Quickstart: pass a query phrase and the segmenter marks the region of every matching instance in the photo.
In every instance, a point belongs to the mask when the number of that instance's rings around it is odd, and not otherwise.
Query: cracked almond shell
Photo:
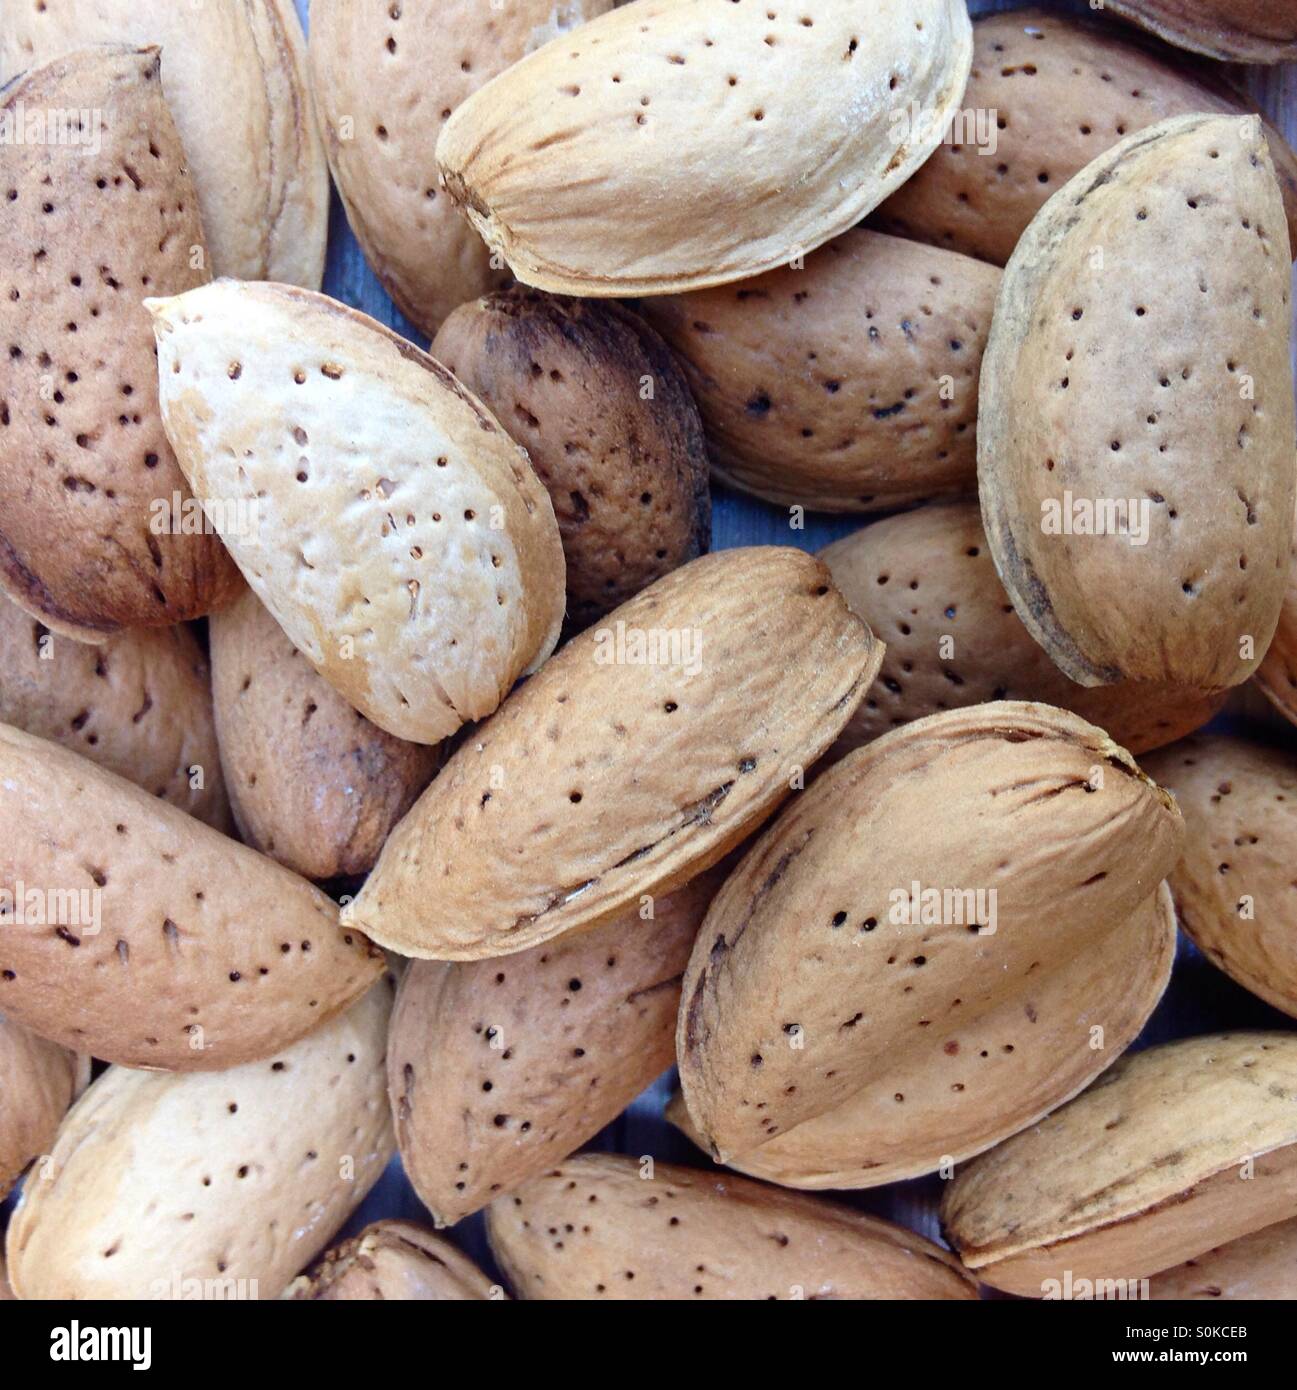
[[[65,1113],[89,1080],[90,1060],[36,1035],[0,1012],[0,1074],[5,1080],[0,1096],[0,1200],[7,1196],[22,1172],[33,1159],[47,1153]]]
[[[64,749],[0,724],[0,819],[8,828],[0,844],[0,884],[11,894],[10,916],[0,919],[0,1010],[44,1036],[107,1061],[176,1070],[213,1070],[249,1061],[284,1047],[345,1008],[372,984],[383,969],[383,956],[357,932],[340,926],[337,904],[304,880],[143,790]],[[27,902],[35,891],[39,910],[28,915]]]
[[[879,676],[843,733],[836,750],[846,753],[895,727],[943,710],[1000,699],[1031,700],[1068,709],[1108,732],[1115,742],[1136,755],[1179,739],[1206,723],[1217,712],[1226,697],[1161,685],[1083,687],[1065,677],[1027,630],[1005,594],[987,544],[976,500],[934,504],[876,522],[819,551],[852,609],[887,643]]]
[[[850,0],[815,0],[771,18],[765,7],[714,0],[634,0],[545,45],[476,92],[454,112],[441,131],[436,153],[446,190],[522,283],[585,297],[664,293],[725,283],[782,265],[852,227],[930,155],[964,89],[971,59],[971,28],[963,0],[881,0],[864,11]]]
[[[571,1159],[492,1205],[486,1218],[492,1250],[518,1298],[558,1300],[974,1299],[977,1290],[948,1252],[908,1230],[859,1211],[733,1177],[622,1156],[589,1154]]]
[[[217,527],[254,590],[296,646],[343,698],[386,732],[411,742],[435,743],[494,710],[517,678],[546,659],[557,641],[564,614],[564,565],[560,537],[548,495],[520,449],[492,416],[442,365],[367,316],[325,297],[288,286],[221,281],[185,296],[148,302],[155,319],[164,421],[182,468],[198,494],[220,504]]]
[[[641,309],[680,357],[704,420],[714,469],[726,482],[773,502],[839,512],[866,512],[975,487],[978,374],[1001,275],[995,268],[954,253],[870,231],[853,228],[815,252],[798,268],[786,267],[731,285],[644,300]]]
[[[1120,139],[1169,117],[1197,113],[1246,114],[1255,104],[1203,65],[1173,64],[1147,44],[1109,24],[1085,23],[1065,14],[1032,8],[979,16],[973,23],[974,59],[961,110],[983,119],[962,138],[943,143],[926,163],[873,216],[879,228],[1004,265],[1024,230],[1046,200],[1089,162]],[[1291,235],[1297,223],[1297,158],[1280,132],[1266,123],[1266,138],[1281,182]]]
[[[380,1175],[394,1149],[383,1081],[383,1060],[391,1002],[390,985],[383,980],[344,1014],[270,1057],[215,1073],[182,1075],[109,1068],[68,1114],[52,1151],[48,1174],[32,1173],[7,1232],[6,1253],[12,1285],[24,1299],[275,1299],[345,1222]]]
[[[821,562],[792,548],[762,546],[707,555],[667,575],[569,643],[464,742],[391,836],[348,916],[380,943],[406,956],[469,960],[516,953],[565,933],[606,922],[649,894],[666,894],[715,863],[766,819],[836,736],[867,690],[882,653],[866,627],[850,613]]]
[[[389,1049],[389,1085],[403,1165],[413,1187],[441,1225],[451,1225],[571,1154],[612,1120],[675,1059],[674,1032],[682,976],[693,941],[717,882],[713,871],[653,904],[650,917],[637,905],[597,930],[575,934],[502,960],[453,963],[414,961],[404,978],[394,1014]]]
[[[1289,1033],[1258,1032],[1206,1036],[1163,1044],[1123,1059],[1085,1093],[1032,1128],[977,1159],[950,1184],[942,1201],[943,1227],[966,1266],[982,1281],[1009,1292],[1040,1298],[1047,1279],[1143,1278],[1297,1214],[1297,1036]]]
[[[1197,53],[1223,61],[1270,64],[1297,60],[1297,4],[1292,0],[1106,0],[1109,9],[1168,42]]]
[[[1166,987],[1174,952],[1174,920],[1155,896],[1179,855],[1183,832],[1176,806],[1106,734],[1069,713],[1043,705],[1003,702],[931,716],[870,743],[818,778],[753,846],[716,896],[698,935],[683,986],[676,1047],[683,1091],[695,1127],[717,1158],[762,1164],[762,1147],[780,1138],[794,1158],[771,1161],[806,1185],[870,1186],[934,1170],[946,1155],[967,1156],[1020,1129],[1080,1090],[1132,1041]],[[927,922],[909,923],[897,904],[913,887],[966,894]],[[804,1144],[795,1127],[820,1123],[834,1138],[817,1160],[815,1134]]]
[[[1259,124],[1249,118],[1190,116],[1168,120],[1128,138],[1077,174],[1034,218],[1006,270],[983,364],[978,431],[979,484],[984,523],[1000,576],[1025,624],[1067,676],[1086,686],[1132,680],[1214,691],[1242,683],[1258,665],[1275,631],[1287,577],[1294,511],[1294,408],[1289,356],[1290,251],[1279,190]],[[1076,507],[1120,500],[1148,508],[1146,544],[1118,532],[1075,531]],[[1063,513],[1071,531],[1047,531]]]
[[[294,1280],[283,1297],[298,1301],[476,1301],[491,1298],[494,1285],[456,1246],[411,1222],[384,1219],[365,1228],[361,1233],[328,1252],[311,1272]]]
[[[1197,737],[1162,751],[1145,762],[1146,770],[1175,795],[1187,826],[1184,855],[1169,877],[1180,924],[1203,953],[1235,981],[1277,1009],[1297,1018],[1297,937],[1292,906],[1294,866],[1297,861],[1297,760],[1286,750],[1218,735]]]

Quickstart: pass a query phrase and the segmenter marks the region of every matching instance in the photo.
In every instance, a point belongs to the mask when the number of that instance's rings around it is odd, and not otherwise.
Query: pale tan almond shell
[[[682,973],[719,876],[714,870],[655,903],[647,920],[638,905],[596,930],[568,936],[504,960],[457,963],[415,961],[403,981],[393,1019],[388,1061],[389,1087],[404,1169],[419,1196],[441,1225],[451,1225],[569,1155],[618,1116],[639,1093],[675,1061],[674,1032]]]
[[[1087,23],[1065,13],[1029,8],[979,16],[973,23],[973,67],[962,104],[962,137],[945,141],[911,179],[877,210],[872,220],[880,228],[1004,265],[1034,214],[1059,187],[1112,144],[1167,117],[1202,112],[1244,115],[1255,105],[1205,65],[1172,64],[1170,55],[1109,23]],[[1266,123],[1266,138],[1283,188],[1291,241],[1297,231],[1297,157],[1278,130]]]
[[[68,1115],[52,1152],[49,1176],[33,1171],[9,1228],[6,1249],[12,1284],[27,1299],[140,1299],[196,1296],[185,1280],[213,1281],[206,1296],[275,1298],[329,1241],[376,1181],[395,1149],[382,1076],[392,988],[383,980],[344,1014],[274,1056],[217,1073],[180,1075],[109,1068]]]
[[[155,319],[164,422],[182,468],[198,495],[224,502],[222,536],[249,582],[289,637],[340,695],[386,732],[409,741],[432,744],[493,711],[519,676],[544,661],[557,641],[564,613],[564,560],[553,506],[524,454],[479,401],[437,362],[373,320],[322,295],[279,285],[248,285],[225,279],[192,294],[148,303]],[[228,526],[235,501],[257,506],[254,525]]]
[[[282,1296],[289,1300],[364,1301],[478,1301],[505,1296],[457,1247],[412,1222],[386,1219],[367,1226],[361,1233],[325,1254],[311,1273],[296,1278]]]
[[[786,267],[734,285],[645,300],[640,308],[680,356],[705,423],[714,469],[726,482],[773,502],[841,512],[864,512],[976,487],[977,376],[1001,274],[995,268],[943,250],[856,228],[833,240],[796,268]]]
[[[1184,831],[1174,804],[1103,731],[1050,706],[1003,702],[935,715],[893,732],[846,758],[812,784],[754,845],[713,900],[686,972],[676,1043],[681,1082],[693,1121],[717,1158],[744,1154],[870,1089],[875,1125],[861,1163],[881,1150],[886,1167],[878,1181],[935,1168],[943,1155],[981,1149],[1057,1104],[1110,1062],[1115,1052],[1090,1054],[1088,1027],[1113,1028],[1117,1050],[1131,1039],[1165,987],[1172,947],[1167,917],[1133,919],[1178,859]],[[995,932],[974,931],[967,902],[954,924],[895,922],[895,894],[909,895],[915,882],[924,890],[996,891]],[[1053,1068],[1032,1058],[1033,1086],[1016,1111],[991,1097],[1023,1085],[1021,1050],[1037,1047],[1037,1029],[1060,1029]],[[918,1095],[890,1083],[898,1069],[920,1076]],[[1096,982],[1090,955],[1107,963],[1107,972]],[[1059,1012],[1039,1013],[1053,994]],[[1059,980],[1076,977],[1075,994]],[[989,907],[975,917],[987,927]]]
[[[316,102],[331,167],[350,224],[369,263],[402,313],[430,337],[455,307],[487,291],[505,278],[501,269],[491,270],[488,252],[475,230],[439,185],[435,149],[438,132],[453,110],[480,86],[547,41],[610,9],[613,0],[510,0],[510,4],[491,6],[472,0],[393,5],[390,0],[312,0],[310,56]]]
[[[129,628],[168,626],[218,608],[242,587],[237,570],[217,538],[184,523],[189,490],[165,437],[158,400],[155,351],[143,294],[189,290],[208,279],[203,232],[179,136],[161,92],[158,50],[119,47],[83,50],[34,69],[0,91],[7,121],[24,122],[43,113],[78,113],[89,149],[44,142],[0,144],[0,188],[6,189],[0,241],[7,291],[0,299],[0,441],[6,463],[0,482],[0,588],[52,631],[95,644]]]
[[[1142,1278],[1297,1213],[1297,1035],[1260,1032],[1190,1038],[1125,1057],[1079,1098],[976,1160],[949,1185],[942,1202],[943,1224],[965,1264],[985,1282],[1011,1292],[1040,1297],[1044,1280],[1055,1278]]]
[[[1164,882],[1155,895],[1138,906],[1115,949],[1081,951],[1051,978],[1034,975],[1018,997],[1010,997],[970,1028],[958,1027],[957,1053],[931,1048],[895,1052],[871,1083],[835,1108],[801,1123],[757,1148],[728,1160],[728,1166],[756,1178],[804,1190],[865,1188],[918,1176],[948,1160],[961,1161],[1016,1132],[1080,1092],[1136,1038],[1169,982],[1177,943],[1171,893]],[[706,1147],[679,1093],[668,1104],[666,1117],[701,1147]],[[1103,1029],[1103,1048],[1093,1047],[1095,1026]]]
[[[373,983],[383,968],[383,956],[356,931],[339,926],[337,905],[309,883],[126,781],[51,743],[0,724],[0,822],[8,828],[0,841],[0,884],[17,898],[18,890],[43,894],[41,916],[62,915],[60,923],[7,921],[0,930],[0,1009],[41,1035],[111,1062],[179,1070],[213,1070],[262,1057],[287,1045],[345,1008]],[[76,895],[78,922],[53,894]]]
[[[1150,1281],[1149,1297],[1154,1300],[1297,1300],[1297,1217],[1274,1224],[1216,1248],[1154,1276]]]
[[[0,596],[0,721],[69,748],[220,830],[229,831],[232,821],[216,738],[208,663],[193,633],[186,627],[131,630],[95,647],[55,635],[15,604]],[[200,770],[201,786],[191,784]]]
[[[851,0],[810,0],[771,19],[764,7],[717,0],[636,0],[552,41],[487,84],[457,109],[441,131],[436,153],[447,191],[524,284],[588,297],[664,293],[733,281],[784,264],[853,226],[930,155],[964,89],[972,56],[971,28],[963,0],[874,0],[865,13]],[[896,113],[912,113],[913,129],[897,125]]]
[[[89,1060],[42,1039],[0,1012],[0,1076],[4,1081],[0,1093],[0,1200],[6,1196],[30,1161],[46,1153],[78,1089],[78,1079],[88,1080]]]
[[[654,1162],[650,1180],[641,1159],[589,1153],[571,1159],[488,1208],[487,1224],[492,1250],[518,1298],[559,1300],[975,1299],[976,1288],[946,1251],[908,1230],[862,1212],[733,1177]]]
[[[1145,770],[1175,795],[1187,825],[1184,856],[1169,877],[1180,923],[1199,949],[1231,978],[1274,1007],[1297,1018],[1297,933],[1292,905],[1294,870],[1297,860],[1297,763],[1289,752],[1221,735],[1192,738],[1146,760]]]
[[[1297,4],[1292,0],[1107,0],[1108,8],[1175,45],[1223,61],[1269,64],[1297,60]]]
[[[468,960],[516,953],[570,931],[610,920],[646,894],[664,895],[715,863],[766,819],[833,740],[869,686],[882,652],[830,583],[827,569],[810,555],[790,548],[763,546],[706,555],[664,577],[572,641],[464,743],[394,832],[348,916],[383,945],[408,956]],[[640,657],[664,656],[656,665],[629,660],[656,633]]]
[[[1088,166],[1046,204],[1025,233],[1005,273],[983,365],[978,435],[980,491],[985,528],[1002,579],[1027,627],[1069,677],[1089,686],[1129,679],[1213,690],[1239,684],[1255,670],[1275,630],[1287,576],[1294,510],[1294,409],[1289,357],[1289,243],[1278,189],[1260,127],[1245,118],[1191,116],[1171,119],[1132,136]],[[1151,501],[1147,543],[1136,547],[1124,534],[1044,534],[1045,507],[1072,499]],[[1105,250],[1102,274],[1091,268],[1095,247]]]
[[[43,0],[43,4],[5,4],[0,22],[0,80],[73,49],[110,43],[155,44],[163,48],[163,87],[188,155],[216,273],[252,280],[282,280],[317,289],[323,274],[329,199],[328,172],[306,82],[305,43],[293,0],[243,0],[239,3],[178,4],[176,0]]]
[[[1255,675],[1255,684],[1278,712],[1290,723],[1297,724],[1297,530],[1295,530],[1293,554],[1288,573],[1288,581],[1275,634]]]
[[[2,1251],[0,1251],[0,1302],[7,1301],[14,1301],[16,1298],[8,1279],[6,1263]]]
[[[384,732],[351,707],[309,664],[250,589],[209,621],[216,728],[235,815],[243,841],[307,878],[322,879],[368,872],[388,834],[431,779],[439,763],[440,750],[402,741]]]
[[[896,727],[941,710],[999,699],[1025,699],[1061,706],[1104,729],[1115,742],[1137,755],[1185,736],[1214,717],[1226,696],[1145,685],[1080,686],[1066,677],[1024,627],[1001,584],[985,536],[976,500],[934,504],[876,522],[819,551],[851,608],[888,644],[879,675],[834,749],[843,754]],[[948,657],[942,646],[947,638],[954,644]]]

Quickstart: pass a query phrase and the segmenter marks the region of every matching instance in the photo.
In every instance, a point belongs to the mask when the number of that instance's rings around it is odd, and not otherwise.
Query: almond
[[[767,7],[686,0],[635,0],[540,48],[473,94],[445,123],[435,152],[447,192],[522,282],[544,289],[589,296],[663,293],[724,283],[783,265],[851,227],[910,175],[932,153],[963,91],[971,60],[971,29],[963,0],[883,0],[864,15],[852,0],[825,0],[772,16]]]
[[[159,418],[153,342],[142,294],[186,290],[205,281],[203,232],[180,141],[160,89],[158,51],[115,48],[88,50],[52,62],[16,80],[0,94],[0,121],[23,120],[38,112],[89,112],[81,149],[45,142],[0,143],[0,189],[6,200],[0,232],[0,261],[10,268],[8,292],[0,297],[0,449],[7,463],[0,481],[0,583],[11,598],[54,632],[96,643],[126,628],[167,626],[217,607],[240,588],[237,571],[215,536],[204,534]],[[94,228],[95,250],[87,247],[87,228]]]
[[[1038,1297],[1051,1291],[1047,1280],[1142,1278],[1297,1214],[1297,1035],[1260,1032],[1192,1038],[1154,1047],[1120,1061],[1094,1087],[1038,1124],[977,1159],[949,1185],[942,1204],[943,1223],[962,1259],[984,1282],[1011,1292]]]
[[[307,91],[305,40],[292,0],[242,0],[237,4],[178,5],[175,0],[41,0],[41,4],[5,5],[0,26],[0,72],[5,80],[27,67],[93,44],[159,44],[163,51],[162,87],[184,144],[217,274],[252,280],[278,280],[318,289],[323,273],[329,202],[328,170]],[[147,159],[134,167],[147,170]]]
[[[910,1231],[859,1211],[739,1179],[621,1156],[589,1154],[569,1160],[488,1209],[488,1232],[494,1254],[519,1298],[553,1300],[974,1299],[976,1290],[946,1251]]]
[[[686,972],[677,1040],[681,1082],[693,1123],[717,1158],[746,1157],[795,1127],[849,1106],[846,1143],[835,1136],[833,1166],[799,1175],[807,1184],[869,1186],[934,1170],[945,1157],[976,1153],[1043,1115],[1088,1083],[1134,1039],[1166,986],[1175,949],[1172,915],[1150,903],[1179,854],[1184,832],[1174,805],[1101,730],[1049,706],[1004,702],[932,716],[876,740],[818,778],[753,846],[713,901]]]
[[[1121,33],[1118,26],[1082,22],[1068,15],[1033,8],[980,16],[973,24],[974,64],[962,105],[963,137],[943,142],[919,171],[876,211],[873,220],[881,228],[1004,265],[1031,219],[1048,198],[1092,160],[1121,139],[1169,117],[1196,113],[1247,114],[1255,105],[1205,66],[1173,65],[1149,46]],[[1283,190],[1291,241],[1297,221],[1297,158],[1279,131],[1266,123],[1265,134]]]
[[[181,1075],[111,1068],[94,1083],[64,1121],[46,1173],[33,1172],[8,1230],[6,1251],[13,1288],[24,1299],[189,1299],[276,1298],[337,1231],[378,1178],[394,1149],[383,1085],[383,1059],[392,990],[382,981],[346,1013],[272,1057],[215,1073]]]
[[[90,1058],[81,1057],[34,1034],[0,1013],[0,1074],[6,1079],[0,1110],[0,1199],[6,1197],[30,1161],[46,1153],[70,1104],[89,1079]]]
[[[664,895],[718,861],[768,817],[835,737],[865,693],[881,656],[877,643],[831,585],[826,567],[802,551],[760,546],[701,557],[657,582],[571,642],[464,743],[392,835],[349,915],[388,948],[409,956],[465,961],[520,952],[569,931],[607,922],[648,895]]]
[[[984,522],[998,571],[1025,624],[1067,676],[1086,686],[1129,680],[1212,691],[1241,683],[1256,668],[1275,631],[1287,575],[1294,511],[1294,413],[1289,358],[1289,245],[1279,192],[1260,128],[1249,118],[1193,116],[1168,120],[1124,140],[1060,190],[1031,223],[1006,271],[983,364],[978,428],[979,480]]]
[[[312,667],[250,590],[209,621],[217,727],[236,818],[244,841],[306,877],[320,879],[365,873],[373,866],[386,836],[434,775],[439,761],[438,750],[398,739],[376,727],[344,701]]]
[[[1174,794],[1186,821],[1185,854],[1169,878],[1180,923],[1202,952],[1237,982],[1276,1008],[1297,1018],[1297,936],[1292,925],[1293,865],[1297,858],[1297,761],[1286,751],[1223,736],[1192,738],[1149,759],[1145,768]]]
[[[1155,1300],[1207,1299],[1292,1301],[1297,1295],[1297,1221],[1297,1217],[1262,1228],[1252,1234],[1205,1252],[1183,1264],[1156,1275],[1150,1282],[1149,1297]]]
[[[157,333],[165,426],[191,484],[219,516],[218,528],[252,586],[289,637],[340,695],[382,729],[409,742],[434,743],[493,710],[520,674],[543,662],[557,641],[563,617],[563,563],[560,537],[548,496],[520,450],[492,417],[441,365],[371,319],[326,297],[287,287],[220,281],[195,294],[150,303]]]
[[[718,878],[712,872],[656,903],[631,909],[594,931],[572,935],[502,960],[455,963],[416,961],[405,975],[395,1011],[389,1053],[389,1085],[404,1168],[420,1197],[441,1224],[451,1225],[571,1154],[619,1115],[641,1091],[674,1062],[674,1028],[684,967]]]
[[[1028,699],[1068,709],[1108,732],[1116,743],[1136,754],[1179,739],[1210,720],[1226,698],[1164,686],[1121,684],[1088,688],[1067,679],[1032,638],[1010,602],[996,572],[975,500],[934,504],[882,520],[827,546],[820,554],[852,609],[888,643],[878,678],[844,731],[837,748],[845,753],[898,726],[945,709],[1001,699]]]
[[[195,636],[185,626],[125,632],[96,647],[57,636],[14,604],[0,596],[0,721],[67,747],[224,832],[232,823],[216,738],[208,663]]]
[[[326,1254],[309,1276],[301,1276],[287,1289],[285,1297],[297,1300],[465,1301],[490,1299],[498,1288],[461,1252],[449,1242],[408,1221],[384,1220],[370,1225],[358,1235]]]
[[[1107,0],[1112,11],[1176,45],[1221,60],[1254,63],[1276,63],[1297,60],[1297,9],[1292,0]]]
[[[1293,553],[1288,572],[1288,580],[1274,637],[1256,672],[1254,683],[1277,711],[1290,723],[1297,723],[1297,533],[1295,531]]]
[[[314,0],[311,9],[310,56],[317,104],[333,173],[351,226],[369,262],[402,313],[430,337],[453,308],[490,288],[504,278],[471,225],[439,185],[435,153],[437,136],[454,109],[492,77],[554,37],[611,8],[612,0],[516,0],[492,7],[461,0],[435,4],[375,4],[365,0]]]
[[[682,359],[704,417],[715,470],[726,482],[776,503],[847,512],[876,510],[927,496],[975,488],[978,373],[1001,273],[966,257],[869,231],[850,230],[810,256],[803,267],[779,269],[741,284],[646,300],[642,308]]]
[[[256,1059],[290,1043],[350,1004],[382,971],[382,956],[359,933],[339,926],[337,905],[310,884],[135,786],[61,748],[0,724],[0,817],[8,828],[0,849],[0,1002],[8,1015],[54,1041],[125,1065],[206,1071]]]
[[[655,331],[620,305],[557,297],[515,287],[461,306],[443,323],[430,351],[492,409],[528,454],[553,503],[565,547],[569,627],[579,631],[659,577],[704,552],[710,537],[711,515],[707,457],[698,411],[676,360]]]

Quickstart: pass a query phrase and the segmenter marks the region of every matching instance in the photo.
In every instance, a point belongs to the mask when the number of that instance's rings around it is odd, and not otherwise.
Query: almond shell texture
[[[559,1300],[973,1299],[976,1289],[945,1250],[906,1229],[855,1210],[737,1178],[622,1156],[588,1154],[568,1160],[488,1209],[488,1232],[496,1258],[519,1298]]]
[[[384,1219],[365,1228],[361,1233],[328,1252],[310,1274],[295,1279],[283,1297],[299,1301],[479,1301],[492,1297],[493,1284],[457,1247],[412,1222]]]
[[[134,785],[59,747],[0,724],[0,818],[8,828],[0,844],[0,907],[0,1009],[51,1040],[114,1063],[188,1071],[218,1069],[265,1056],[315,1028],[359,997],[383,971],[383,956],[356,931],[339,926],[337,905],[307,882]]]
[[[553,503],[562,536],[567,567],[568,627],[579,631],[659,577],[706,551],[712,525],[707,456],[699,413],[672,352],[643,320],[616,303],[592,302],[517,288],[482,297],[455,310],[442,326],[429,351],[488,406],[528,454]]]
[[[839,512],[865,512],[975,487],[977,388],[982,353],[1001,276],[995,268],[951,252],[855,228],[827,243],[798,266],[781,268],[736,284],[643,300],[642,309],[679,355],[704,418],[714,469],[726,482],[773,502]]]
[[[874,213],[873,222],[883,229],[1004,265],[1033,216],[1049,197],[1093,159],[1123,138],[1169,117],[1195,113],[1246,114],[1254,105],[1208,66],[1169,62],[1170,55],[1109,23],[1086,23],[1066,14],[1031,8],[984,15],[973,21],[974,60],[962,106],[963,136],[943,142],[930,159]],[[1267,124],[1264,131],[1283,191],[1290,232],[1297,226],[1297,158],[1280,132]]]
[[[293,0],[241,0],[237,3],[184,4],[171,0],[44,0],[40,3],[6,4],[0,17],[0,78],[7,79],[30,66],[93,44],[158,44],[163,50],[162,87],[184,145],[216,274],[252,280],[278,280],[318,289],[323,275],[329,199],[328,170],[307,85],[305,42]]]
[[[1295,532],[1293,557],[1288,572],[1288,580],[1274,636],[1256,672],[1255,684],[1277,712],[1290,723],[1297,724],[1297,532]]]
[[[1124,1058],[1081,1097],[974,1161],[949,1185],[942,1203],[943,1227],[965,1264],[985,1282],[1006,1291],[1040,1297],[1044,1280],[1064,1278],[1143,1278],[1297,1214],[1297,1035],[1258,1032],[1205,1036],[1163,1044]]]
[[[866,627],[850,613],[821,562],[792,548],[764,546],[706,555],[663,578],[569,643],[461,746],[391,836],[348,916],[382,944],[407,956],[468,960],[516,953],[571,930],[598,926],[650,894],[666,894],[718,861],[768,817],[834,739],[868,688],[882,653]]]
[[[1297,60],[1297,4],[1292,0],[1108,0],[1109,9],[1170,43],[1215,59],[1248,63],[1276,63]]]
[[[1149,1296],[1155,1300],[1246,1300],[1291,1301],[1297,1298],[1297,1217],[1277,1223],[1213,1249],[1151,1278]]]
[[[31,1160],[47,1153],[65,1113],[88,1076],[88,1060],[36,1035],[0,1013],[0,1074],[5,1080],[0,1097],[0,1200],[7,1195]]]
[[[877,0],[864,11],[851,0],[814,0],[781,12],[719,0],[634,0],[547,44],[475,93],[455,111],[440,133],[436,153],[446,190],[522,282],[544,289],[587,296],[667,293],[740,279],[790,261],[851,227],[907,178],[934,149],[967,81],[973,43],[964,0]]]
[[[1241,683],[1255,670],[1274,633],[1287,580],[1294,508],[1294,408],[1289,356],[1290,253],[1278,185],[1259,125],[1249,118],[1190,116],[1171,119],[1129,137],[1088,166],[1046,204],[1027,230],[1005,272],[982,370],[978,423],[979,487],[987,535],[1003,582],[1026,625],[1068,677],[1088,686],[1131,680],[1217,691]]]
[[[1174,949],[1169,913],[1140,913],[1178,859],[1184,833],[1176,807],[1101,730],[1049,706],[1002,702],[932,716],[889,734],[844,759],[803,793],[753,846],[713,900],[686,972],[677,1038],[681,1082],[693,1121],[715,1157],[741,1156],[855,1098],[868,1099],[874,1124],[854,1127],[864,1150],[857,1165],[866,1184],[930,1171],[948,1154],[976,1152],[1044,1114],[1091,1079],[1132,1040],[1164,989]]]
[[[1030,700],[1066,708],[1108,732],[1115,742],[1136,755],[1184,737],[1214,716],[1226,697],[1163,685],[1080,686],[1063,675],[1022,624],[997,575],[975,500],[957,500],[923,507],[876,522],[826,547],[820,554],[851,607],[887,644],[879,676],[841,736],[836,749],[843,754],[896,727],[941,710],[1003,699]]]
[[[463,213],[440,187],[435,156],[437,136],[454,109],[488,80],[547,42],[611,8],[612,0],[514,0],[498,7],[465,0],[394,4],[389,0],[312,0],[310,59],[320,123],[334,177],[350,224],[369,262],[402,313],[430,337],[454,308],[504,281],[501,269],[491,269],[489,251]]]
[[[0,95],[4,119],[28,121],[42,112],[83,112],[79,148],[49,142],[0,145],[0,190],[6,200],[0,242],[7,292],[0,296],[0,450],[7,464],[0,480],[0,584],[12,599],[55,632],[95,643],[127,628],[167,626],[205,613],[238,591],[238,572],[216,537],[184,522],[189,491],[167,441],[159,411],[154,349],[143,295],[185,291],[207,280],[202,227],[180,140],[162,94],[157,49],[89,49],[51,62],[13,81]]]
[[[520,674],[543,661],[557,641],[565,607],[561,541],[548,495],[519,449],[489,412],[437,362],[373,320],[324,296],[280,285],[249,285],[223,279],[197,294],[149,303],[155,318],[164,419],[182,467],[199,494],[220,504],[221,533],[250,583],[287,635],[339,694],[380,728],[409,742],[434,743],[494,709]]]
[[[344,1014],[274,1056],[216,1073],[179,1075],[110,1068],[68,1114],[52,1153],[48,1176],[33,1173],[7,1232],[6,1254],[15,1291],[25,1299],[276,1299],[344,1223],[382,1172],[394,1149],[383,1084],[383,1058],[391,1000],[390,984],[383,980]]]

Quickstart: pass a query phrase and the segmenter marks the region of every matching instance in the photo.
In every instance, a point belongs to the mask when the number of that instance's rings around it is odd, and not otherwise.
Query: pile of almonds
[[[52,0],[0,13],[0,876],[0,1197],[10,1194],[0,1293],[22,1299],[866,1299],[1297,1298],[1297,556],[1297,447],[1290,337],[1297,156],[1214,62],[1297,63],[1297,16],[1285,5],[1119,0],[1088,20],[1043,8],[970,18],[964,0],[586,0],[561,8],[314,0],[309,41],[287,0],[178,11],[168,0]],[[429,350],[322,289],[330,176],[370,267]],[[1145,1043],[1159,1001],[1209,972],[1267,1026]],[[664,1074],[671,1154],[579,1152]],[[830,1197],[919,1177],[941,1198],[927,1235]],[[427,1218],[351,1220],[396,1153]],[[495,1265],[481,1267],[442,1229],[482,1213]],[[723,545],[740,507],[770,544]]]

